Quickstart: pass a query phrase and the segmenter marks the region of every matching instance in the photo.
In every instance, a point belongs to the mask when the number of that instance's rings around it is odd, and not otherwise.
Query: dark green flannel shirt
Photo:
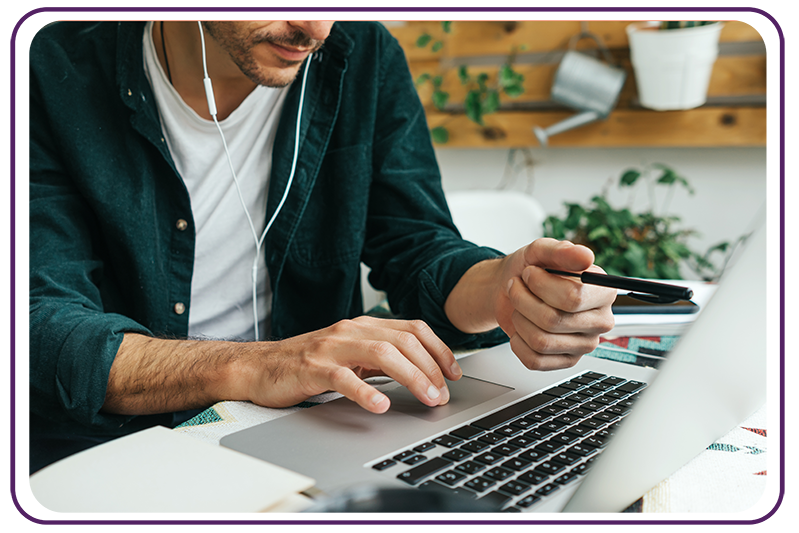
[[[58,23],[41,30],[31,46],[30,131],[30,367],[32,434],[122,435],[150,425],[175,423],[171,415],[132,417],[101,413],[111,364],[126,332],[178,338],[187,336],[195,240],[190,198],[164,140],[153,95],[143,70],[142,43],[143,23]],[[388,292],[391,310],[403,317],[424,319],[448,345],[493,344],[508,339],[498,330],[482,336],[465,335],[453,327],[442,310],[445,299],[463,273],[474,263],[501,254],[462,241],[450,219],[425,119],[400,46],[380,24],[336,23],[322,51],[313,60],[308,74],[296,175],[287,201],[265,241],[266,261],[273,290],[272,334],[283,339],[362,314],[359,263],[371,266],[371,285]],[[300,83],[291,86],[279,124],[269,185],[267,217],[271,216],[285,188],[291,165]],[[188,312],[175,313],[177,302],[184,303]]]

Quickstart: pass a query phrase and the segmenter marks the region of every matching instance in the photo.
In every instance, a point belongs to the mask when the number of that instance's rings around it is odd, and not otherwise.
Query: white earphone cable
[[[222,140],[224,149],[237,192],[248,222],[254,241],[256,252],[252,267],[252,292],[254,331],[256,341],[260,340],[257,301],[257,285],[258,261],[260,257],[262,245],[268,232],[282,208],[286,200],[294,178],[298,156],[301,120],[307,76],[313,54],[308,57],[303,74],[294,143],[294,151],[290,173],[282,198],[259,239],[242,193],[237,175],[235,171],[223,131],[217,119],[217,111],[211,81],[207,71],[206,50],[202,23],[198,21],[202,51],[203,69],[204,77],[203,81],[210,113]]]

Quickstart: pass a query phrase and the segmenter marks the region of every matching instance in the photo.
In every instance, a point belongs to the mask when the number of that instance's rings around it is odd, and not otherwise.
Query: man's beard
[[[284,87],[290,84],[296,76],[302,61],[291,61],[274,55],[275,60],[279,62],[284,71],[296,66],[293,73],[285,72],[281,75],[270,75],[262,70],[252,53],[252,49],[261,43],[272,43],[280,46],[309,48],[314,52],[318,51],[323,45],[325,41],[315,40],[299,30],[295,30],[282,34],[277,34],[267,30],[256,34],[251,38],[247,38],[240,35],[235,27],[231,26],[224,22],[211,22],[205,21],[203,25],[211,36],[228,54],[241,71],[255,84],[277,88]]]

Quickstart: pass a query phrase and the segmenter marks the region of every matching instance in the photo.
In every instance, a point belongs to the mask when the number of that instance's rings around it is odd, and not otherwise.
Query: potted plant
[[[718,42],[723,23],[706,21],[649,21],[630,24],[626,29],[630,50],[630,56],[634,71],[641,106],[657,110],[681,110],[694,108],[704,104],[707,97],[707,90],[713,66],[718,54]]]
[[[693,251],[687,245],[688,238],[697,234],[696,230],[676,228],[681,218],[666,213],[676,186],[681,186],[691,194],[695,192],[685,178],[666,165],[654,164],[642,169],[628,169],[620,177],[618,187],[630,189],[632,203],[636,185],[645,182],[649,193],[649,208],[636,214],[627,207],[619,209],[612,207],[607,198],[607,187],[587,205],[565,202],[567,210],[565,217],[549,216],[544,223],[544,236],[567,240],[590,247],[595,255],[595,262],[612,275],[660,279],[681,279],[681,265],[690,268],[704,281],[716,280],[723,271],[732,249],[728,241],[711,246],[703,255]],[[660,207],[656,206],[656,192],[657,188],[666,189],[666,196]],[[717,267],[713,260],[720,254],[723,260],[721,267]]]

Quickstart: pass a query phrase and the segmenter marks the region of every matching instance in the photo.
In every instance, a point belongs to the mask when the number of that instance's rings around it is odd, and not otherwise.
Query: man
[[[589,249],[543,238],[508,256],[461,240],[448,214],[423,113],[400,47],[379,24],[313,21],[250,21],[246,22],[66,23],[43,28],[31,47],[31,255],[30,290],[31,470],[97,443],[156,424],[173,426],[219,400],[244,400],[271,407],[291,406],[322,391],[337,390],[370,412],[383,413],[390,407],[388,399],[363,380],[374,375],[392,376],[429,407],[449,400],[446,379],[457,380],[462,373],[449,347],[490,345],[507,340],[526,368],[544,370],[572,366],[614,325],[610,308],[615,292],[546,273],[544,267],[575,271],[596,269]],[[370,283],[388,293],[392,310],[407,321],[361,317],[359,262],[371,266]],[[214,103],[205,96],[205,69],[213,83]]]

